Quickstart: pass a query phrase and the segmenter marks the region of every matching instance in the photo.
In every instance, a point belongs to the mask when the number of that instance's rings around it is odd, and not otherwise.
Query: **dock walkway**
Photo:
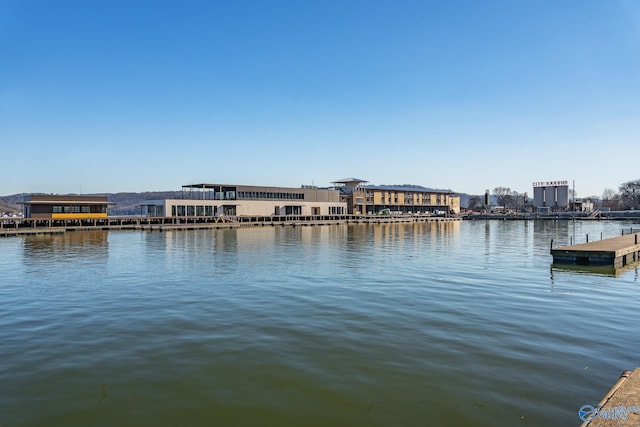
[[[640,260],[640,254],[639,233],[634,233],[612,238],[580,244],[579,244],[550,249],[554,264],[587,265],[610,265],[616,268],[620,268],[633,262]]]
[[[278,226],[313,226],[347,224],[376,224],[462,221],[456,217],[442,217],[423,215],[390,216],[372,215],[363,216],[353,215],[325,215],[323,216],[275,216],[227,217],[109,217],[102,219],[67,219],[63,220],[20,218],[0,218],[0,237],[41,234],[57,234],[69,231],[116,230],[136,230],[157,231],[207,229],[223,229],[249,227]]]
[[[637,368],[633,371],[627,371],[623,372],[616,384],[612,387],[597,406],[584,405],[580,410],[580,416],[584,421],[581,427],[598,427],[613,426],[640,427],[640,368]]]

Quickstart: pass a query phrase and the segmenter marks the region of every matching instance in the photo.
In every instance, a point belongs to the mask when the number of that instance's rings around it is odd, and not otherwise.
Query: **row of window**
[[[402,206],[409,206],[407,205],[416,206],[440,206],[445,204],[440,202],[442,200],[437,200],[435,204],[431,203],[429,201],[425,201],[422,203],[414,203],[410,199],[408,202],[406,199]],[[386,200],[382,199],[379,205],[399,205],[398,199],[394,201],[390,200]],[[370,206],[372,205],[376,205],[373,200],[366,200],[366,205]],[[355,202],[360,206],[362,203]]]
[[[414,199],[414,195],[417,196],[422,196],[422,200],[431,200],[431,194],[427,193],[405,193],[404,198],[407,203],[411,203]],[[389,200],[394,199],[397,204],[398,201],[398,195],[401,193],[387,192],[382,192],[378,194],[380,194],[383,200]],[[436,197],[436,203],[439,204],[441,200],[445,200],[446,196],[442,196],[438,194]],[[367,192],[366,194],[367,200],[373,200],[374,194],[373,192]]]
[[[239,191],[238,194],[239,199],[267,199],[290,200],[304,200],[304,193],[273,192],[253,191]]]
[[[171,216],[213,216],[215,212],[214,206],[195,206],[173,205],[171,208]],[[284,211],[285,215],[302,215],[302,206],[285,206]],[[219,209],[218,214],[222,213],[225,215],[236,215],[236,210],[235,206],[224,206]],[[329,209],[329,214],[338,215],[346,214],[346,209],[341,206],[331,206]]]
[[[213,200],[236,200],[236,192],[232,190],[228,191],[218,192],[216,192],[214,194]]]
[[[214,212],[214,206],[195,206],[174,205],[172,208],[172,216],[213,216]]]
[[[103,205],[55,205],[51,208],[53,213],[107,213],[107,207]]]

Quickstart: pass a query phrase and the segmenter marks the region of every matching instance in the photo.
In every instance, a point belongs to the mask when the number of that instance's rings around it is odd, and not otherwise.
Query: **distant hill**
[[[467,208],[468,206],[469,199],[471,196],[471,195],[464,193],[456,193],[459,195],[460,199],[460,207],[463,208]]]
[[[183,198],[183,191],[159,191],[161,192],[119,193],[108,193],[82,194],[89,196],[107,196],[109,202],[113,203],[109,208],[109,214],[114,216],[127,215],[139,215],[141,211],[139,206],[147,200],[153,200],[169,198]],[[0,215],[5,213],[16,214],[22,212],[22,207],[19,203],[23,201],[25,194],[13,194],[15,195],[3,196],[0,197]],[[69,194],[73,196],[78,194]]]
[[[141,204],[148,200],[155,200],[171,198],[182,198],[183,194],[182,191],[162,191],[160,192],[147,192],[135,193],[131,192],[127,193],[117,193],[97,194],[95,195],[108,196],[108,201],[114,203],[109,208],[109,214],[113,216],[130,215],[141,215]]]
[[[15,215],[21,212],[21,207],[22,206],[11,203],[6,202],[2,200],[0,200],[0,216],[7,215]]]

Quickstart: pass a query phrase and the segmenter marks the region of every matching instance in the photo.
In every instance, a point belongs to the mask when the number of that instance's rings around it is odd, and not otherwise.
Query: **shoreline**
[[[0,237],[5,237],[46,234],[62,234],[66,232],[83,231],[135,230],[142,231],[164,231],[210,229],[224,229],[271,226],[315,226],[349,224],[383,224],[429,222],[451,222],[484,220],[537,221],[567,221],[571,220],[588,221],[640,221],[640,211],[609,212],[596,218],[583,213],[538,214],[534,213],[457,215],[447,216],[411,215],[390,216],[370,215],[282,216],[220,217],[147,217],[135,216],[109,217],[101,219],[67,219],[63,220],[22,218],[0,218]]]
[[[462,217],[410,216],[304,216],[288,217],[282,216],[260,217],[109,217],[104,219],[82,220],[41,220],[17,218],[0,219],[0,237],[5,237],[47,234],[63,234],[67,232],[86,231],[133,230],[154,232],[191,230],[204,229],[226,229],[260,227],[279,227],[288,226],[292,227],[355,224],[384,224],[430,222],[457,222],[462,221]]]

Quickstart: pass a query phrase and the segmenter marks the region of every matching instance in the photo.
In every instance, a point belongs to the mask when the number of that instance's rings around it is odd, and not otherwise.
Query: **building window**
[[[286,206],[285,209],[285,215],[301,215],[301,206]]]
[[[226,206],[226,205],[222,207],[223,209],[223,214],[227,216],[235,216],[236,214],[236,206]]]

